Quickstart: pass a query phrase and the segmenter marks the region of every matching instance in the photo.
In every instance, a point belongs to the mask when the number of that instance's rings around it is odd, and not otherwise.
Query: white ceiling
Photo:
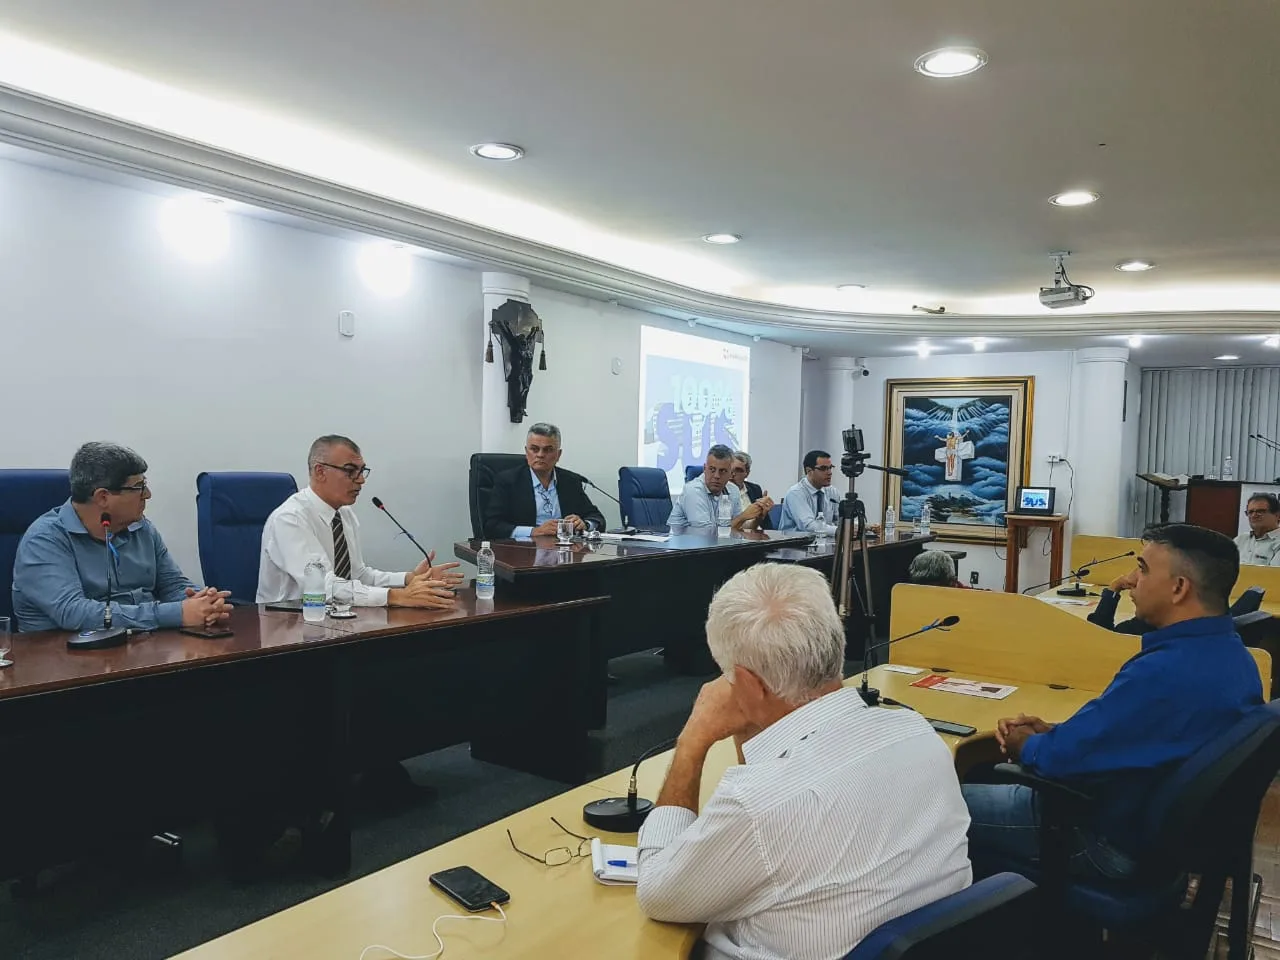
[[[5,0],[0,29],[198,94],[305,123],[387,152],[459,183],[548,207],[601,229],[732,271],[734,296],[860,311],[828,292],[838,282],[864,282],[875,312],[909,312],[911,303],[946,304],[949,312],[1040,314],[1033,293],[1051,274],[1048,251],[1070,248],[1072,279],[1097,287],[1096,310],[1234,309],[1249,287],[1248,308],[1280,311],[1279,125],[1274,122],[1280,6],[1272,0],[1075,0],[875,0],[779,3],[775,0],[536,0],[364,0],[224,0],[216,5],[149,0]],[[949,43],[974,43],[991,57],[985,70],[953,81],[927,81],[910,69],[919,53]],[[467,145],[490,138],[521,143],[529,155],[515,164],[484,163],[469,156]],[[1099,204],[1081,209],[1052,208],[1045,198],[1071,186],[1101,192]],[[839,348],[854,353],[849,333],[798,334],[787,340]],[[1155,272],[1123,276],[1111,265],[1133,255],[1156,260]],[[741,245],[712,249],[696,238],[715,229],[742,233]]]

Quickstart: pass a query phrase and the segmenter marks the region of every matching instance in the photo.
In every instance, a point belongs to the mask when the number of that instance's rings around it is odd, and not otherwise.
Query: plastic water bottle
[[[1234,481],[1234,465],[1232,456],[1227,455],[1223,464],[1222,479],[1225,481]]]
[[[920,519],[920,531],[922,535],[928,535],[930,532],[931,510],[929,503],[925,503],[921,508]]]
[[[475,583],[476,595],[477,599],[493,599],[495,592],[494,553],[489,541],[483,541],[480,550],[477,555],[476,564],[478,570]]]
[[[732,516],[733,516],[729,495],[722,495],[718,498],[717,517],[717,537],[728,537],[731,533]]]
[[[885,508],[883,530],[886,538],[895,532],[896,524],[896,514],[891,504]]]
[[[312,555],[308,560],[304,569],[302,601],[302,611],[304,620],[308,622],[324,622],[326,614],[326,597],[325,586],[326,572],[323,557],[319,555]]]

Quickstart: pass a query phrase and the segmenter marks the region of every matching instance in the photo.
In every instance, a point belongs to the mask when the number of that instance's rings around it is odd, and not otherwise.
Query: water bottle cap
[[[482,541],[481,550],[490,549],[490,541]]]

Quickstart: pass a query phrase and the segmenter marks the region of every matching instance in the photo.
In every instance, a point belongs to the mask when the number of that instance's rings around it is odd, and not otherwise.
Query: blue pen
[[[625,860],[608,860],[606,865],[613,867],[619,867],[624,868],[637,866],[636,862],[632,862]]]

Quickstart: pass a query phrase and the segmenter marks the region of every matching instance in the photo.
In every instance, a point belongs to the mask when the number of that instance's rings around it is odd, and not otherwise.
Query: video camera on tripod
[[[870,458],[870,454],[864,451],[863,431],[852,425],[849,429],[842,431],[843,451],[841,458],[841,471],[844,476],[852,480],[861,475],[868,466],[867,462]]]

